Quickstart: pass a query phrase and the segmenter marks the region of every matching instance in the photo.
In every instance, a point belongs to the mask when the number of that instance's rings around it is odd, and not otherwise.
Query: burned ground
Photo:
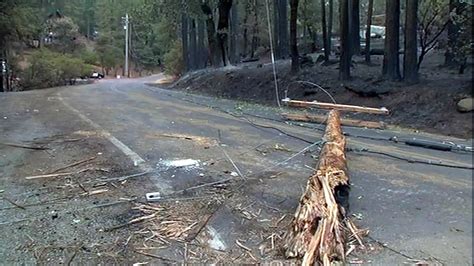
[[[347,82],[338,81],[338,63],[334,62],[326,66],[319,64],[303,68],[297,76],[289,73],[290,63],[286,61],[277,61],[277,68],[280,99],[287,97],[300,100],[315,100],[325,102],[333,102],[325,92],[310,84],[303,84],[299,82],[311,82],[322,87],[332,95],[337,103],[376,107],[387,107],[391,112],[390,116],[381,118],[373,115],[352,114],[351,117],[375,121],[383,120],[389,124],[435,133],[468,138],[472,137],[472,113],[461,113],[457,111],[456,105],[459,100],[472,95],[472,85],[471,74],[458,75],[455,69],[451,69],[441,66],[443,56],[434,51],[426,60],[421,69],[421,82],[414,85],[408,85],[398,82],[390,82],[382,80],[380,76],[382,56],[374,56],[370,67],[363,61],[363,57],[354,57],[352,66],[353,76],[352,80]],[[268,63],[248,63],[235,67],[230,67],[226,69],[203,70],[188,74],[173,84],[168,88],[219,97],[272,105],[276,105],[272,66]]]

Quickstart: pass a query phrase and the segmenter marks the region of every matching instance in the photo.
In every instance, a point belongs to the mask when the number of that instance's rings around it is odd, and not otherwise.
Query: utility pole
[[[129,17],[127,12],[124,19],[125,38],[125,58],[124,75],[125,75],[129,76],[128,67],[128,62],[129,44],[129,39],[128,41],[129,35]]]

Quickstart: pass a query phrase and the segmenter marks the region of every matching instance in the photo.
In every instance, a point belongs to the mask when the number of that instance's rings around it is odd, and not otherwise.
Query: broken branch
[[[81,173],[89,170],[91,169],[85,168],[87,169],[83,169],[76,172],[57,173],[55,174],[46,174],[42,175],[30,176],[25,177],[25,179],[29,180],[34,179],[44,178],[51,177],[55,177],[66,176]]]
[[[310,114],[301,114],[283,113],[282,115],[286,120],[290,120],[304,122],[320,123],[322,124],[327,122],[327,118],[326,116]],[[365,121],[361,120],[347,119],[341,118],[341,124],[343,125],[357,127],[361,127],[379,129],[386,129],[386,124],[382,122]]]
[[[298,100],[284,99],[282,101],[290,106],[294,107],[307,108],[311,107],[323,109],[356,112],[378,114],[388,115],[389,111],[384,107],[380,108],[376,108],[357,106],[351,105],[335,104],[319,102],[313,101],[314,102],[302,101]]]
[[[104,229],[104,232],[112,231],[113,230],[128,226],[129,225],[135,224],[146,220],[152,219],[156,217],[157,213],[153,213],[153,214],[140,217],[135,218],[126,223],[117,225],[115,226]]]
[[[57,169],[51,172],[51,174],[53,174],[65,169],[76,166],[95,159],[96,157],[94,156],[77,162],[72,163],[63,167]]]
[[[8,146],[13,147],[28,149],[37,150],[46,150],[50,149],[48,147],[38,146],[29,146],[22,144],[12,143],[8,143],[0,142],[0,145]]]

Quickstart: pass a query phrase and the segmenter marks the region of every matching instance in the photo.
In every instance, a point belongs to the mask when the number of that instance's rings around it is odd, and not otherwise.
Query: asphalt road
[[[278,164],[322,137],[322,131],[305,124],[290,125],[278,120],[278,109],[239,102],[194,95],[152,87],[144,83],[157,80],[156,76],[143,79],[102,80],[94,84],[11,94],[0,96],[2,102],[33,103],[40,113],[44,105],[57,110],[34,123],[43,124],[56,133],[72,125],[83,124],[101,133],[108,142],[119,150],[137,170],[150,171],[153,187],[142,187],[144,192],[157,191],[164,195],[204,182],[198,178],[206,175],[211,181],[232,177],[233,172],[241,172],[233,178],[253,178],[262,181],[239,193],[289,215],[294,212],[315,160],[310,153],[304,153],[282,164]],[[380,265],[400,264],[422,260],[451,265],[472,265],[472,170],[407,162],[381,155],[349,152],[347,157],[352,186],[350,203],[351,213],[358,217],[358,226],[370,229],[370,241],[384,245],[379,249],[357,254],[357,258]],[[346,132],[355,137],[348,137],[348,146],[355,148],[366,148],[406,158],[468,167],[472,166],[472,154],[463,152],[445,152],[413,147],[380,139],[396,136],[401,139],[413,137],[452,142],[472,146],[472,140],[463,140],[402,130],[390,131],[345,128]],[[221,228],[220,246],[223,250],[234,244],[235,235],[244,236],[249,227],[235,226],[229,229],[224,226],[233,217],[224,211],[222,219],[215,219],[214,229]],[[4,138],[16,142],[26,141],[44,133],[34,125],[19,121],[13,131],[4,132]],[[175,169],[168,167],[172,161],[191,158],[200,162],[200,166]],[[15,106],[0,107],[2,117],[14,113]],[[57,119],[68,113],[68,122]],[[317,148],[311,147],[312,153],[317,155]]]

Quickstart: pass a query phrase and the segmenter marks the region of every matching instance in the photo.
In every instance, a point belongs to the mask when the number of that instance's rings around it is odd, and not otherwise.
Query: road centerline
[[[66,101],[62,97],[60,93],[58,93],[58,98],[61,103],[66,107],[77,115],[85,122],[95,129],[103,136],[123,153],[133,161],[134,166],[138,166],[144,170],[149,170],[147,166],[144,165],[145,161],[142,157],[125,144],[103,128],[98,124],[83,114],[78,110],[73,107]]]

